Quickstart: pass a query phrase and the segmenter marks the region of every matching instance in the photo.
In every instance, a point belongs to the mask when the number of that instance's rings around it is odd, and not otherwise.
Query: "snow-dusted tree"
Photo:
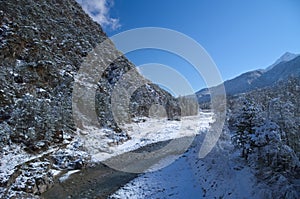
[[[252,160],[254,160],[259,167],[266,166],[273,166],[278,164],[278,155],[277,157],[278,151],[279,151],[282,144],[281,139],[281,134],[282,134],[279,126],[275,123],[267,120],[263,125],[255,127],[254,130],[255,131],[252,135],[250,141],[252,146],[255,153]]]
[[[236,145],[237,146],[242,149],[242,156],[246,159],[248,158],[248,154],[252,152],[253,148],[253,143],[251,140],[253,136],[254,136],[256,132],[255,129],[256,127],[261,125],[264,121],[264,119],[262,115],[261,116],[262,111],[262,107],[256,104],[250,100],[244,98],[243,100],[243,104],[239,111],[239,113],[235,116],[233,126],[234,132],[233,141]]]
[[[232,114],[233,120],[232,124],[234,132],[233,139],[234,144],[242,150],[242,155],[249,163],[253,167],[262,171],[268,168],[273,172],[293,172],[296,168],[300,166],[299,160],[292,148],[288,146],[283,138],[285,138],[286,134],[279,125],[265,117],[263,107],[246,98],[238,100],[242,101],[242,106]]]
[[[197,100],[197,99],[192,96],[187,96],[181,97],[182,96],[178,97],[179,104],[181,109],[181,116],[185,116],[196,115],[198,114],[199,106]]]
[[[257,90],[231,98],[228,103],[229,107],[230,118],[228,122],[230,129],[233,133],[233,138],[234,144],[242,149],[242,154],[247,160],[248,165],[253,168],[258,178],[270,187],[272,187],[272,192],[268,189],[264,190],[269,193],[270,198],[299,198],[299,189],[295,178],[299,178],[300,168],[300,164],[299,160],[300,154],[300,136],[299,132],[300,128],[300,78],[290,78],[270,87]]]
[[[294,77],[289,78],[281,81],[274,85],[273,86],[255,90],[243,95],[243,98],[247,98],[250,99],[257,104],[260,104],[263,108],[265,118],[276,123],[280,128],[285,135],[281,135],[282,142],[286,144],[294,150],[299,158],[300,156],[300,133],[299,135],[300,127],[300,78]],[[231,118],[235,118],[240,109],[239,108],[243,102],[240,101],[241,96],[232,99],[231,106],[235,115]]]

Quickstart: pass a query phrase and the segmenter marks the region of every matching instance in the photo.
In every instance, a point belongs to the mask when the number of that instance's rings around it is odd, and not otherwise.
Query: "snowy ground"
[[[198,159],[199,149],[207,131],[214,120],[212,113],[205,113],[201,112],[200,115],[182,118],[182,121],[168,121],[165,119],[152,119],[146,118],[145,122],[134,123],[123,126],[122,128],[127,131],[131,139],[122,143],[107,145],[106,143],[119,142],[113,140],[113,137],[107,137],[112,134],[108,130],[94,131],[90,131],[89,136],[82,137],[85,141],[85,145],[92,156],[93,162],[102,161],[120,154],[137,149],[152,143],[190,136],[197,136],[189,150],[171,164],[156,171],[144,173],[124,186],[109,198],[125,199],[166,198],[188,198],[192,199],[207,198],[259,198],[254,191],[255,183],[255,176],[251,172],[249,167],[243,167],[243,161],[239,158],[239,154],[235,153],[231,143],[229,135],[223,135],[221,139],[209,155],[202,159]],[[174,161],[174,157],[171,154],[156,165]],[[102,151],[94,148],[96,146],[101,146]],[[102,138],[100,143],[98,137]]]
[[[209,155],[202,159],[198,159],[198,151],[204,136],[205,135],[199,135],[191,148],[180,158],[170,165],[157,171],[146,173],[141,175],[124,186],[109,198],[125,199],[126,198],[130,199],[175,198],[181,199],[186,198],[192,199],[207,198],[259,198],[254,191],[255,183],[255,178],[248,167],[244,167],[242,161],[237,153],[233,153],[233,149],[227,139],[219,140],[218,144]]]
[[[139,118],[140,121],[135,123],[127,124],[121,127],[130,137],[132,139],[124,141],[112,131],[108,129],[98,129],[87,126],[85,132],[79,131],[81,138],[88,153],[92,155],[92,161],[99,162],[126,152],[134,150],[150,144],[168,140],[190,136],[194,136],[209,128],[211,122],[213,122],[213,114],[209,112],[201,112],[195,116],[182,117],[181,121],[169,121],[164,118]],[[141,120],[146,120],[142,122]]]
[[[51,148],[40,154],[29,154],[20,146],[13,144],[2,149],[0,167],[0,185],[6,185],[9,181],[13,182],[8,184],[9,187],[0,187],[0,197],[11,186],[15,186],[16,183],[23,187],[25,187],[28,180],[23,182],[17,183],[18,178],[14,177],[14,173],[23,171],[21,170],[22,165],[28,165],[37,161],[43,161],[44,157],[51,156],[55,157],[58,161],[57,165],[53,165],[51,171],[51,176],[59,176],[61,173],[61,169],[68,169],[72,170],[59,178],[62,182],[75,172],[69,165],[73,161],[79,160],[81,156],[86,160],[90,154],[93,162],[99,162],[123,153],[134,150],[149,144],[182,137],[195,135],[201,130],[208,128],[213,119],[211,113],[201,113],[196,116],[182,118],[182,121],[167,121],[167,119],[160,119],[138,118],[146,121],[124,125],[122,128],[126,131],[131,138],[130,140],[126,140],[126,135],[123,140],[121,135],[107,129],[96,130],[89,126],[85,132],[79,132],[80,136],[71,142],[61,143],[64,145],[64,149],[58,146]],[[80,147],[82,144],[87,151],[81,151]],[[75,157],[71,160],[65,157]],[[43,168],[37,168],[44,172]],[[19,177],[22,178],[23,174]]]
[[[53,182],[53,178],[65,172],[64,170],[70,169],[73,170],[73,163],[79,160],[86,163],[88,161],[89,157],[87,153],[79,149],[77,140],[69,141],[65,140],[65,142],[58,146],[51,147],[47,150],[39,154],[27,153],[21,145],[12,144],[2,149],[2,153],[0,153],[0,198],[21,198],[26,196],[26,198],[35,198],[34,194],[42,192],[48,189]],[[60,178],[64,180],[75,171],[70,171]],[[54,165],[51,161],[52,158],[57,160]]]
[[[122,129],[126,131],[131,138],[128,140],[123,140],[116,134],[112,131],[107,129],[96,130],[89,127],[86,132],[79,131],[79,139],[69,146],[73,149],[68,153],[79,152],[72,146],[78,142],[83,145],[94,162],[104,161],[110,158],[142,147],[153,143],[191,136],[197,136],[189,150],[171,164],[156,171],[141,174],[136,178],[124,186],[111,196],[111,198],[128,198],[132,199],[157,198],[192,198],[260,198],[255,195],[255,177],[250,171],[249,167],[244,167],[243,162],[235,152],[230,142],[230,136],[222,136],[217,145],[204,159],[198,159],[198,153],[204,138],[205,134],[214,120],[212,113],[205,113],[201,112],[196,116],[185,117],[180,121],[169,121],[165,119],[159,119],[139,118],[146,121],[123,125]],[[0,172],[0,180],[6,182],[17,166],[32,159],[37,157],[26,153],[21,149],[16,147],[12,149],[6,149],[7,153],[3,153],[1,157]],[[174,157],[170,154],[155,166],[174,160]],[[62,176],[59,180],[64,181],[73,173],[77,172],[77,169]],[[44,153],[53,153],[56,149],[54,148]],[[60,170],[52,170],[53,175],[58,175],[54,172]],[[69,151],[68,147],[64,150]],[[61,164],[65,163],[62,159]]]
[[[4,183],[8,181],[10,176],[14,173],[16,168],[21,165],[25,163],[43,156],[44,155],[53,152],[54,150],[53,148],[41,154],[37,155],[29,154],[24,151],[20,146],[13,144],[11,145],[6,147],[2,149],[4,151],[3,152],[0,156],[1,160],[0,167],[0,183]]]

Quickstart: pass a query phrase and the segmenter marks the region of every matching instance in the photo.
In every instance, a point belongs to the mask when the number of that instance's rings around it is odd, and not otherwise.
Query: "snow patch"
[[[69,171],[61,177],[59,179],[60,182],[63,182],[68,179],[71,175],[80,171],[81,170],[73,170]]]

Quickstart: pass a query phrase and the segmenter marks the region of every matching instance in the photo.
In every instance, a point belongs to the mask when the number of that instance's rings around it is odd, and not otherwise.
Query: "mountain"
[[[74,80],[81,67],[89,67],[81,65],[93,64],[83,60],[93,59],[101,66],[101,61],[109,58],[101,57],[101,51],[108,51],[112,54],[117,51],[112,43],[99,50],[100,52],[93,51],[93,57],[87,55],[102,42],[109,40],[99,25],[86,14],[75,0],[68,0],[63,2],[47,0],[35,2],[11,0],[13,1],[1,1],[0,10],[1,25],[0,30],[1,46],[0,51],[1,56],[0,109],[0,122],[8,125],[12,132],[13,141],[21,142],[27,146],[41,140],[51,141],[56,131],[62,131],[72,134],[76,128],[73,121],[72,104],[72,94],[80,92],[78,84],[88,84],[80,80],[74,85]],[[111,96],[115,86],[122,76],[129,71],[135,74],[137,79],[143,83],[141,87],[136,89],[132,96],[131,100],[136,106],[130,110],[132,115],[147,114],[152,104],[159,104],[165,107],[171,120],[178,110],[175,99],[168,93],[139,75],[133,64],[125,56],[121,55],[112,61],[99,78],[98,87],[96,91],[96,107],[97,115],[101,127],[108,127],[120,132],[118,125],[113,116],[111,108]],[[90,74],[96,74],[97,69],[90,69]],[[86,91],[78,94],[90,97]],[[31,135],[26,135],[31,127]],[[129,80],[122,84],[130,84]],[[142,113],[136,110],[143,109]],[[93,101],[93,96],[88,100]],[[84,110],[78,110],[85,114]],[[76,92],[73,92],[73,85]]]
[[[269,86],[271,86],[277,82],[280,81],[285,81],[290,77],[300,77],[300,56],[298,56],[293,59],[289,61],[285,61],[281,62],[273,67],[272,69],[266,71],[259,77],[253,82],[253,88],[261,88]]]
[[[300,56],[290,53],[286,53],[282,56],[276,61],[274,65],[265,70],[261,69],[262,70],[257,70],[244,73],[241,75],[233,79],[225,81],[224,85],[226,92],[226,94],[230,96],[251,91],[256,89],[261,88],[267,87],[272,85],[279,81],[286,80],[291,76],[296,77],[300,77]],[[199,103],[207,103],[210,99],[209,89],[205,88],[197,92],[196,93]],[[211,88],[212,89],[217,89],[219,86]]]
[[[129,140],[129,135],[119,127],[119,121],[116,121],[112,104],[114,88],[123,75],[129,71],[135,74],[135,79],[122,82],[123,86],[134,85],[134,80],[139,80],[143,85],[134,91],[130,99],[130,107],[126,107],[127,116],[147,116],[153,103],[165,107],[169,119],[178,119],[180,112],[177,101],[168,93],[144,78],[138,73],[134,65],[122,54],[112,61],[92,87],[96,87],[96,93],[89,93],[89,78],[97,73],[92,64],[99,64],[99,68],[104,67],[101,61],[110,59],[110,57],[101,57],[101,53],[112,55],[117,50],[99,25],[90,18],[75,0],[41,0],[37,1],[19,0],[0,0],[0,134],[0,198],[33,198],[32,194],[40,194],[52,186],[54,179],[53,170],[65,171],[85,167],[89,162],[90,156],[85,149],[84,145],[90,137],[89,120],[88,115],[91,111],[85,108],[86,103],[95,103],[96,115],[99,127],[106,129],[106,135],[96,137],[95,140],[109,138],[119,142]],[[77,75],[83,67],[91,72],[83,78]],[[99,151],[106,149],[97,144],[92,147]],[[102,41],[108,41],[106,46],[96,49]],[[73,115],[77,115],[83,121],[74,121]],[[78,106],[73,106],[74,96]],[[122,95],[117,99],[124,99]],[[120,114],[121,110],[116,111]]]
[[[270,70],[271,69],[275,66],[282,62],[286,62],[291,60],[297,57],[298,55],[299,57],[299,54],[289,53],[291,52],[287,52],[285,53],[271,65],[270,66],[266,68],[266,70]]]

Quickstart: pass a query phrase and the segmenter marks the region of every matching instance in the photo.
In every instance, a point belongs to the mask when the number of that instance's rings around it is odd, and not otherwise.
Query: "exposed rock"
[[[16,178],[15,182],[12,187],[12,190],[18,191],[22,191],[28,193],[38,194],[42,193],[52,186],[53,182],[53,177],[51,173],[49,172],[50,164],[46,162],[32,162],[27,165],[23,165],[21,169],[22,173]]]

